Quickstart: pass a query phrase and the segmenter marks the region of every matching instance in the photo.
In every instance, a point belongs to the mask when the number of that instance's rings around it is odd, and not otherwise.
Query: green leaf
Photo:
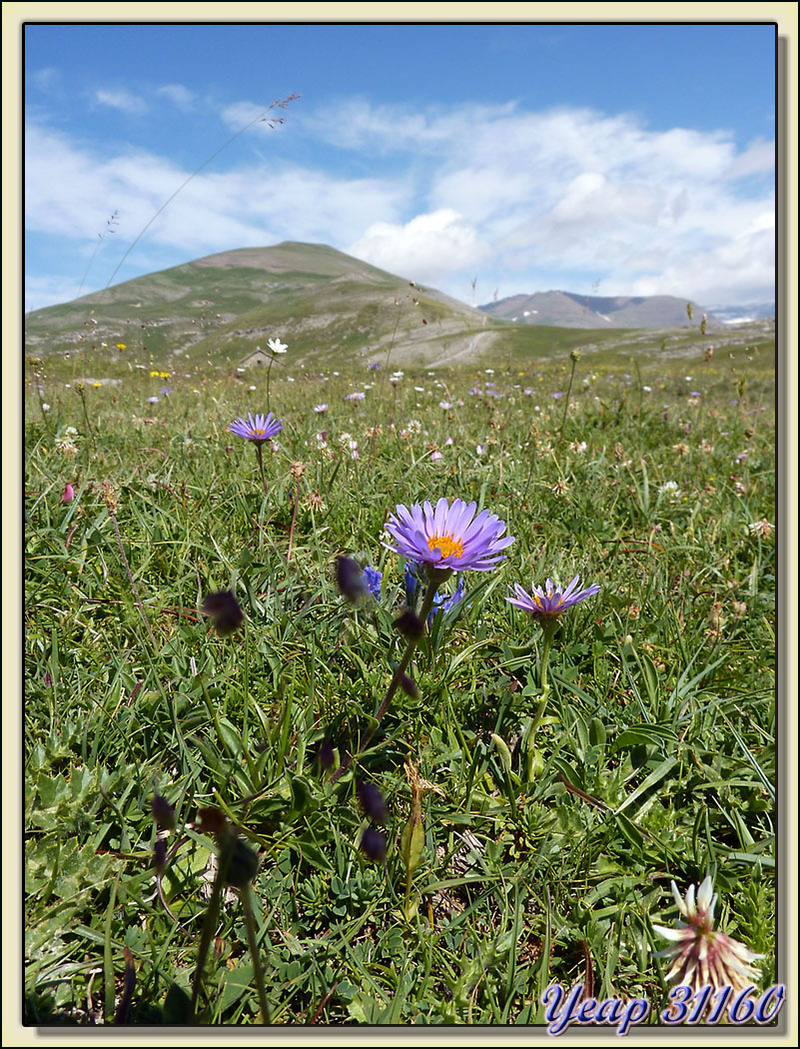
[[[419,864],[424,844],[424,827],[421,819],[411,816],[405,825],[401,837],[400,853],[407,872],[411,874]]]
[[[678,762],[678,758],[671,757],[663,761],[623,803],[614,813],[618,815],[631,805],[633,802],[666,776]]]
[[[165,998],[163,1010],[164,1024],[186,1026],[190,1024],[192,1020],[191,998],[177,983],[172,983]]]

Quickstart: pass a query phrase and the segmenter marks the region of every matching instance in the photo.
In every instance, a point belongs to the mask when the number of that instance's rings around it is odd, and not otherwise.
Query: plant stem
[[[575,372],[578,358],[574,356],[572,358],[572,365],[568,387],[565,399],[564,409],[561,424],[559,430],[559,436],[563,441],[563,433],[565,425],[567,412],[569,405],[569,400]]]
[[[252,905],[251,887],[248,882],[241,891],[241,897],[244,911],[249,950],[251,955],[259,1000],[261,1013],[261,1022],[266,1025],[270,1024],[270,1012],[265,990],[263,970],[259,960],[258,947],[256,935],[255,918]]]
[[[540,667],[540,683],[541,691],[532,716],[527,732],[528,778],[532,778],[532,768],[534,760],[534,747],[536,733],[545,711],[549,692],[548,674],[549,660],[552,642],[557,626],[555,621],[543,623],[543,646]]]
[[[418,642],[420,638],[411,638],[408,642],[400,662],[396,668],[386,693],[375,715],[375,724],[368,728],[360,739],[354,753],[345,757],[338,768],[331,775],[330,782],[335,783],[369,744],[379,724],[386,712],[404,676]],[[427,631],[427,618],[433,606],[434,599],[442,580],[434,578],[429,581],[419,615],[425,629]]]
[[[269,361],[266,379],[266,391],[267,411],[269,414],[270,408],[270,375],[272,366],[274,362],[274,356],[271,356]]]
[[[263,464],[263,456],[262,447],[264,442],[258,441],[260,442],[255,442],[255,447],[262,484],[265,494],[268,494],[268,489],[265,476]]]
[[[220,850],[216,875],[212,889],[212,894],[205,914],[198,953],[198,957],[194,973],[191,1006],[191,1020],[194,1022],[204,968],[216,924],[223,888],[226,880],[232,854],[232,846],[227,842]]]
[[[288,541],[287,562],[291,559],[294,532],[299,502],[300,490],[300,478],[298,477],[296,481],[296,486],[294,503]]]

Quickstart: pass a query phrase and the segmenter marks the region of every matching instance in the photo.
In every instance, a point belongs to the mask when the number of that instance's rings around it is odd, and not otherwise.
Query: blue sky
[[[276,100],[299,94],[285,110],[271,110],[284,124],[256,123],[223,149],[173,200],[138,242],[113,278],[114,283],[223,250],[295,240],[326,244],[469,302],[552,288],[599,294],[674,294],[709,305],[770,301],[774,296],[775,31],[773,25],[147,25],[28,25],[24,34],[26,143],[26,309],[42,308],[106,286],[129,246],[161,206],[200,164]]]

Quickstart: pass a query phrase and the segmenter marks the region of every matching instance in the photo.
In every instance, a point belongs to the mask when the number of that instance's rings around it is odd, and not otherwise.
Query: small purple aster
[[[581,601],[600,592],[599,585],[593,585],[583,590],[575,592],[581,578],[577,574],[565,589],[555,586],[551,579],[547,579],[545,588],[534,586],[530,594],[517,583],[512,588],[515,596],[506,598],[510,603],[530,613],[534,620],[541,622],[553,620]]]
[[[228,431],[257,443],[264,443],[282,430],[282,425],[273,415],[271,411],[264,415],[259,413],[254,417],[252,413],[248,413],[248,420],[239,417],[227,427]]]
[[[386,530],[397,545],[384,544],[391,550],[430,569],[449,571],[468,569],[482,571],[493,569],[506,556],[501,552],[514,542],[514,537],[504,536],[506,523],[485,509],[475,516],[477,503],[455,499],[451,505],[446,498],[440,498],[434,508],[430,502],[410,506],[398,505],[386,525]]]

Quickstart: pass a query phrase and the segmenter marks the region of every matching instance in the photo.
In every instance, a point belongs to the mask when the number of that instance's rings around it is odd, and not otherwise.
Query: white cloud
[[[31,79],[38,89],[44,92],[48,92],[60,82],[60,73],[56,68],[50,67],[39,70],[31,75]]]
[[[143,99],[125,90],[115,90],[97,89],[94,93],[94,99],[98,104],[119,110],[132,115],[141,115],[148,111],[148,105]]]
[[[196,94],[181,84],[166,84],[157,89],[157,94],[164,96],[178,108],[182,110],[190,110],[196,99]]]
[[[741,154],[735,158],[725,173],[725,177],[731,179],[749,176],[755,174],[765,174],[774,170],[775,158],[775,142],[758,139],[748,145],[747,149]]]
[[[202,172],[187,183],[151,225],[130,261],[136,272],[126,265],[118,280],[138,274],[145,249],[152,258],[157,244],[172,252],[169,264],[174,264],[175,251],[185,253],[185,262],[196,256],[239,247],[267,245],[282,240],[306,240],[343,246],[361,235],[366,227],[386,217],[397,219],[408,204],[409,189],[403,181],[334,177],[294,166],[260,163],[228,172]],[[160,157],[139,151],[102,155],[72,142],[65,135],[31,124],[26,133],[26,229],[45,238],[62,237],[69,241],[73,272],[81,273],[112,210],[120,212],[114,250],[124,250],[189,177],[189,172]]]
[[[352,254],[388,271],[429,283],[440,278],[445,274],[474,265],[484,252],[474,228],[463,220],[458,213],[449,209],[441,209],[431,213],[419,215],[404,225],[381,222],[374,223],[347,251]]]
[[[335,159],[336,172],[291,161],[278,149],[253,162],[253,150],[246,151],[247,161],[221,173],[210,167],[191,180],[156,221],[134,256],[159,245],[191,256],[285,239],[328,243],[386,269],[465,297],[464,271],[477,272],[482,286],[497,287],[501,295],[556,286],[589,292],[580,282],[597,279],[621,292],[681,294],[723,302],[745,294],[760,301],[772,295],[773,144],[758,139],[739,151],[731,134],[679,128],[653,131],[633,116],[567,108],[528,113],[513,103],[493,107],[477,104],[419,109],[370,105],[365,99],[346,99],[318,110],[274,108],[272,115],[286,118],[306,154],[321,142],[320,163]],[[165,158],[134,150],[108,156],[34,124],[30,131],[27,163],[29,224],[34,230],[92,241],[113,209],[120,210],[120,240],[131,240],[189,174]],[[220,110],[222,122],[237,131],[268,112],[267,107],[241,100]],[[191,92],[176,83],[157,90],[176,105],[191,105]],[[248,134],[269,126],[258,121]]]

